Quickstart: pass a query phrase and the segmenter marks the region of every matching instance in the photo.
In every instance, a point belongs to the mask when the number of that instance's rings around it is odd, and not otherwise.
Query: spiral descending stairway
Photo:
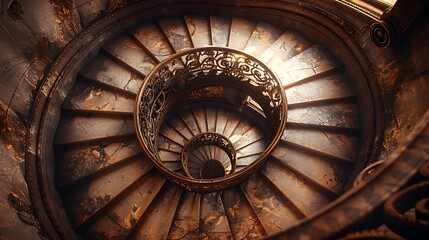
[[[103,46],[97,55],[81,69],[62,106],[61,118],[54,138],[56,187],[59,192],[71,226],[82,238],[95,239],[235,239],[260,238],[288,228],[322,208],[340,196],[351,181],[350,176],[358,161],[357,156],[366,135],[362,135],[363,121],[362,107],[356,90],[342,63],[322,45],[314,42],[293,29],[283,29],[265,21],[253,21],[241,18],[198,15],[163,17],[139,23]],[[215,95],[236,97],[240,95],[238,90],[222,95],[224,88],[208,87],[194,93],[207,96],[196,101],[184,101],[165,115],[157,133],[156,148],[159,154],[159,164],[165,167],[164,171],[149,158],[135,127],[136,104],[143,84],[156,66],[185,51],[209,46],[241,51],[265,63],[278,78],[287,98],[287,117],[284,130],[269,155],[250,172],[246,173],[261,156],[271,141],[267,125],[261,117],[261,107],[248,98],[227,102],[211,98]],[[192,150],[185,170],[181,158],[186,145],[204,133],[211,133],[230,142],[236,153],[236,163],[233,167],[226,150],[216,145],[199,146]],[[189,177],[196,180],[213,181],[242,172],[246,176],[222,189],[201,190],[179,186],[166,175]],[[243,103],[247,106],[248,111],[243,111]]]

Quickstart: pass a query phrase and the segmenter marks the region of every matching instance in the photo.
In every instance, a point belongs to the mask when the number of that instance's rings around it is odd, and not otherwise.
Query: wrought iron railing
[[[242,180],[256,169],[268,156],[281,137],[284,129],[287,111],[287,106],[285,94],[281,84],[272,71],[264,64],[255,58],[240,51],[228,48],[212,47],[190,49],[180,52],[163,61],[147,76],[138,94],[135,109],[135,125],[137,134],[145,154],[155,165],[161,171],[172,181],[191,190],[204,191],[215,191],[235,184]],[[263,113],[267,127],[268,141],[267,147],[257,160],[247,166],[246,170],[238,173],[228,175],[221,179],[212,180],[194,179],[180,175],[168,170],[162,163],[157,148],[157,139],[159,130],[165,117],[178,103],[182,99],[199,89],[220,86],[237,89],[249,97],[258,104]]]
[[[224,136],[220,134],[208,132],[206,133],[202,133],[195,136],[186,143],[182,151],[181,156],[181,160],[184,172],[186,173],[186,175],[192,178],[205,178],[202,172],[204,164],[209,161],[217,161],[223,165],[224,170],[228,170],[224,175],[234,174],[237,163],[237,155],[232,143],[229,139]],[[189,157],[194,151],[201,147],[205,147],[206,146],[212,146],[217,147],[223,150],[230,160],[225,164],[222,163],[221,159],[210,158],[202,159],[200,163],[200,170],[198,175],[193,174],[190,172],[188,167]]]

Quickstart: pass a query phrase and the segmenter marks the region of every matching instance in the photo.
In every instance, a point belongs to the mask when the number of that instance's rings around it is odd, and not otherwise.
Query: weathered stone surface
[[[233,18],[232,20],[230,33],[229,36],[228,46],[232,48],[237,48],[235,49],[243,50],[245,47],[251,35],[252,34],[257,23],[253,21],[247,19],[241,18]]]
[[[266,235],[265,230],[251,206],[239,188],[233,188],[223,192],[222,197],[223,202],[230,226],[234,239],[257,239],[262,237]]]
[[[266,182],[260,174],[252,174],[245,182],[241,184],[241,188],[259,220],[267,233],[269,235],[291,226],[295,222],[304,217],[304,216],[294,209],[290,207],[291,205],[289,201],[283,197],[276,191],[273,190]]]
[[[121,62],[127,65],[139,73],[143,76],[147,76],[150,72],[155,67],[156,63],[154,59],[138,44],[137,40],[130,37],[126,35],[121,35],[121,36],[113,40],[107,44],[103,47],[106,51]]]
[[[119,114],[128,115],[132,115],[134,108],[134,96],[130,96],[121,92],[118,92],[108,88],[101,86],[95,86],[84,81],[78,81],[75,86],[69,94],[62,105],[63,109],[80,112],[107,113]]]
[[[427,99],[429,95],[429,83],[428,85],[429,73],[422,76],[402,84],[401,90],[397,94],[397,98],[394,105],[389,119],[390,121],[387,127],[386,134],[386,139],[383,146],[385,152],[381,155],[381,159],[385,158],[392,153],[402,139],[412,132],[412,130],[418,122],[416,120],[421,118],[429,108],[429,102]]]
[[[284,164],[310,179],[314,182],[339,195],[340,195],[343,189],[342,188],[351,170],[352,164],[339,163],[331,160],[316,153],[294,148],[283,143],[281,143],[273,150],[272,156],[279,160]]]
[[[350,162],[354,162],[356,157],[356,152],[358,141],[357,137],[351,136],[349,134],[337,133],[324,130],[313,129],[289,128],[285,130],[282,140],[317,151],[320,154],[325,154],[334,158],[340,161]]]
[[[170,17],[166,18],[163,18],[157,19],[157,21],[161,28],[171,45],[175,50],[176,52],[184,49],[193,47],[192,45],[192,41],[190,37],[185,23],[183,18],[179,17]]]
[[[226,214],[225,216],[225,211],[220,194],[217,192],[204,194],[203,193],[201,202],[200,223],[200,237],[204,239],[232,239],[232,235],[228,220]]]
[[[96,223],[89,227],[89,231],[92,236],[103,236],[109,239],[122,239],[128,236],[142,219],[143,217],[147,218],[148,217],[143,215],[150,211],[148,207],[153,207],[154,203],[153,201],[160,191],[166,180],[162,175],[155,171],[150,171],[142,178],[136,181],[133,186],[120,196],[119,204],[113,204],[106,214],[101,217]]]
[[[199,225],[200,221],[201,194],[192,192],[184,192],[177,209],[167,239],[198,239],[200,235]]]
[[[0,47],[2,51],[0,58],[0,66],[2,70],[0,74],[0,78],[3,86],[0,91],[0,98],[16,111],[17,113],[24,121],[28,119],[29,109],[32,99],[33,92],[42,77],[44,72],[58,53],[80,30],[78,23],[79,21],[71,3],[60,3],[56,1],[51,2],[43,0],[27,1],[28,0],[10,1],[8,6],[5,1],[0,18]]]
[[[231,24],[231,19],[227,18],[223,18],[214,16],[210,16],[211,34],[212,40],[212,44],[215,46],[228,46]]]
[[[255,57],[258,57],[278,39],[284,31],[284,30],[266,22],[258,22],[243,51]]]
[[[180,199],[182,193],[182,189],[172,183],[168,183],[161,191],[153,203],[150,207],[148,211],[138,224],[135,231],[130,239],[166,239]]]
[[[26,220],[29,223],[33,223],[38,224],[33,215],[25,211],[19,211],[19,208],[14,208],[10,201],[10,194],[15,194],[29,209],[31,204],[26,183],[24,178],[23,163],[19,163],[15,157],[15,153],[11,152],[10,145],[2,139],[0,139],[0,205],[0,238],[5,239],[28,239],[30,235],[34,239],[38,239],[38,229],[34,226],[25,223],[22,219]],[[23,161],[21,158],[19,161]]]
[[[143,45],[147,48],[150,52],[158,61],[162,61],[170,55],[174,53],[174,49],[173,49],[168,41],[163,34],[159,29],[153,21],[153,23],[149,23],[143,24],[137,27],[130,29],[131,34]]]
[[[133,94],[137,93],[137,92],[143,81],[143,77],[134,73],[132,69],[128,67],[123,66],[109,56],[99,54],[79,72],[80,76],[88,80],[92,80],[102,85],[109,87],[114,88],[118,90]]]
[[[385,108],[386,128],[386,134],[384,140],[380,159],[386,159],[398,145],[402,138],[406,137],[412,130],[418,121],[423,115],[429,107],[427,99],[428,94],[429,66],[429,30],[428,26],[429,20],[429,15],[425,9],[406,32],[398,46],[382,49],[375,46],[371,41],[362,43],[362,45],[373,67],[382,91],[383,103]],[[363,35],[369,34],[366,31]]]
[[[296,174],[288,168],[284,168],[282,165],[275,161],[269,161],[263,166],[262,172],[280,191],[284,196],[290,200],[297,209],[307,216],[309,216],[314,213],[333,200],[333,196],[322,191],[302,177]]]
[[[194,47],[202,47],[211,45],[212,42],[210,32],[210,25],[209,18],[205,16],[199,15],[187,15],[189,16],[184,16],[184,17],[187,27],[189,34],[191,37],[193,44]]]
[[[82,26],[87,27],[91,23],[99,18],[104,16],[116,9],[127,4],[125,0],[109,0],[93,1],[79,0],[75,0],[75,4],[80,17]]]
[[[38,229],[34,226],[25,223],[23,220],[27,220],[28,223],[38,224],[31,212],[30,206],[31,204],[27,187],[24,177],[24,137],[25,131],[24,126],[12,109],[7,109],[6,104],[0,100],[0,189],[0,238],[9,239],[24,239],[30,236],[37,239],[38,233]],[[20,207],[12,202],[10,198],[11,194],[21,203]]]
[[[128,162],[117,166],[109,171],[105,171],[98,176],[76,186],[67,191],[63,198],[63,202],[71,223],[74,228],[84,223],[98,211],[106,206],[114,199],[120,196],[127,189],[131,186],[134,186],[134,182],[140,178],[152,168],[152,165],[147,159],[141,158],[135,158]]]

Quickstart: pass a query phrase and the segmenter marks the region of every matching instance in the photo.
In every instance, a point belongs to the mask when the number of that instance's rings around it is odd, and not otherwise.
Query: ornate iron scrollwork
[[[207,191],[220,189],[233,185],[254,171],[267,157],[281,137],[285,126],[286,114],[286,99],[284,91],[280,82],[269,68],[255,58],[240,51],[228,48],[212,47],[206,47],[186,50],[178,53],[160,63],[147,77],[138,94],[135,109],[135,124],[138,137],[146,155],[154,162],[156,167],[164,173],[172,180],[189,189]],[[248,170],[227,176],[223,180],[211,181],[209,185],[216,185],[216,187],[210,187],[204,186],[204,180],[188,179],[168,171],[162,164],[156,147],[158,132],[164,118],[179,98],[190,91],[200,89],[209,86],[227,86],[244,92],[260,105],[269,126],[269,143],[266,150],[262,153],[260,159],[249,165]]]

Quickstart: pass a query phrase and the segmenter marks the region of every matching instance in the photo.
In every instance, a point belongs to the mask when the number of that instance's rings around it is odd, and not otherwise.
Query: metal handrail
[[[287,102],[284,90],[281,83],[272,71],[263,63],[251,56],[238,50],[222,47],[204,47],[184,50],[173,55],[157,65],[153,71],[147,76],[137,95],[134,116],[136,132],[144,153],[164,175],[177,184],[190,190],[203,191],[214,191],[231,186],[243,180],[265,161],[282,136],[286,124],[287,108]],[[268,128],[268,138],[269,142],[265,150],[258,159],[247,166],[246,170],[214,180],[194,179],[174,173],[163,165],[158,153],[157,144],[158,132],[165,117],[177,101],[190,92],[208,86],[224,86],[239,89],[251,97],[262,108]]]

